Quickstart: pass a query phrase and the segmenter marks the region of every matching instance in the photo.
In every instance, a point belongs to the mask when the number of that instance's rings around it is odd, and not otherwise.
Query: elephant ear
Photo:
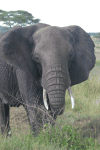
[[[23,69],[33,75],[34,77],[37,76],[37,68],[35,63],[32,59],[31,52],[32,54],[32,49],[34,46],[34,44],[32,36],[37,30],[46,26],[48,25],[42,24],[37,24],[39,25],[35,25],[26,27],[22,27],[18,26],[11,29],[5,34],[4,35],[0,40],[0,49],[2,60],[14,67],[18,68]]]
[[[72,34],[73,40],[71,42],[73,46],[74,50],[74,58],[69,69],[70,76],[71,80],[71,85],[74,85],[82,82],[88,79],[89,73],[91,69],[92,71],[92,67],[93,68],[95,64],[95,60],[94,49],[95,46],[91,38],[81,27],[77,26],[71,26],[67,27],[67,30]]]

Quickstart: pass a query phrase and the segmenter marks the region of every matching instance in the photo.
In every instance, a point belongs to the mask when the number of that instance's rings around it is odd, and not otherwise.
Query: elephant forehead
[[[69,33],[65,30],[63,28],[50,26],[48,27],[47,27],[37,30],[37,32],[35,32],[34,36],[33,34],[33,39],[39,41],[37,42],[42,41],[48,41],[46,40],[53,41],[63,41],[65,38],[65,40],[69,40]]]
[[[69,33],[65,30],[63,28],[57,27],[52,27],[50,26],[39,30],[33,35],[33,39],[35,43],[36,47],[40,48],[41,49],[47,49],[45,50],[50,49],[58,49],[62,51],[66,49],[70,49],[69,39],[70,37],[69,38]]]

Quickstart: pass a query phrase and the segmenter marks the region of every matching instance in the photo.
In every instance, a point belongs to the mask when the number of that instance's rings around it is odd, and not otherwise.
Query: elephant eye
[[[35,59],[37,63],[39,63],[39,59],[37,55],[35,53]]]
[[[73,56],[73,52],[71,51],[69,55],[69,57],[72,57]]]

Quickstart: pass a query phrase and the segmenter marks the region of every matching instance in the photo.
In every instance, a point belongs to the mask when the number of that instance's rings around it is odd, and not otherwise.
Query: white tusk
[[[75,104],[74,98],[71,96],[71,97],[72,109],[74,108]]]
[[[68,90],[71,100],[72,106],[72,110],[74,108],[75,104],[75,102],[72,90],[71,89],[71,85],[70,87],[69,85]]]
[[[47,110],[50,108],[48,108],[47,97],[46,90],[44,88],[43,91],[43,99],[44,105]]]

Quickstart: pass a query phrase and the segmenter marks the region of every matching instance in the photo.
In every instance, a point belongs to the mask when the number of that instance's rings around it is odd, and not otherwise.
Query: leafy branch
[[[24,26],[28,25],[32,25],[38,23],[39,23],[40,19],[35,19],[33,15],[32,17],[32,14],[26,11],[19,10],[17,11],[6,11],[0,10],[0,21],[4,22],[2,23],[11,28],[16,25]]]

